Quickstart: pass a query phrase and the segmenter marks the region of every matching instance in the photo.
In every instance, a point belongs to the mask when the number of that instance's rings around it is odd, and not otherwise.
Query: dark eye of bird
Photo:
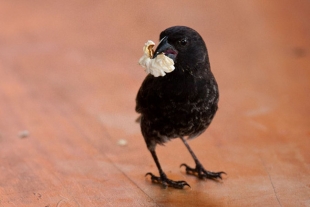
[[[188,43],[187,39],[183,38],[185,39],[181,39],[179,42],[180,45],[184,46]]]

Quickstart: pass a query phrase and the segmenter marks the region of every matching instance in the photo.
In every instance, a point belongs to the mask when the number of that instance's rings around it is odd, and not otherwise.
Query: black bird
[[[145,175],[150,175],[153,182],[160,183],[165,187],[170,186],[176,188],[182,188],[190,185],[185,181],[175,181],[168,179],[166,175],[162,169],[155,151],[156,144],[163,144],[171,139],[180,137],[195,161],[196,167],[192,168],[185,164],[180,165],[185,167],[188,174],[196,175],[200,178],[218,179],[222,179],[221,175],[226,172],[212,172],[205,170],[191,149],[186,140],[187,139],[195,138],[205,131],[210,124],[218,108],[219,93],[217,83],[210,69],[210,64],[206,46],[201,36],[194,30],[185,26],[174,26],[162,31],[160,35],[160,43],[156,49],[153,58],[162,53],[174,60],[175,70],[161,77],[155,77],[149,74],[143,82],[138,92],[136,99],[136,111],[141,114],[140,120],[141,130],[147,146],[154,160],[159,171],[159,178],[151,173]]]

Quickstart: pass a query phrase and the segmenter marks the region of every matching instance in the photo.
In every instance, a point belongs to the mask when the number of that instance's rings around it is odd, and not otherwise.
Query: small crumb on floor
[[[18,135],[20,139],[21,138],[25,138],[29,136],[29,131],[27,130],[22,130],[24,131],[20,131]]]
[[[119,139],[121,140],[118,140],[117,144],[120,146],[126,146],[127,144],[127,140],[123,139]]]

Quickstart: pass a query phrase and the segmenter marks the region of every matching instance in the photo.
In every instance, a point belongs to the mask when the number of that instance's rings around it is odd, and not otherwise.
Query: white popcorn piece
[[[144,55],[140,58],[139,63],[145,70],[146,72],[151,74],[155,77],[164,76],[168,73],[172,72],[175,68],[174,65],[174,61],[170,58],[166,56],[162,53],[157,55],[156,58],[153,59],[154,52],[153,48],[155,44],[152,40],[148,40],[145,44],[143,48]]]
[[[143,48],[143,50],[144,54],[148,56],[150,58],[152,58],[154,54],[154,52],[153,48],[155,45],[155,43],[153,41],[149,40],[145,43],[145,44]]]

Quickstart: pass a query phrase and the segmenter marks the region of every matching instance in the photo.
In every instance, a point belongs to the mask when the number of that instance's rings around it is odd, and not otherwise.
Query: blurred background
[[[189,206],[189,200],[192,206],[310,206],[310,154],[309,127],[310,107],[309,96],[310,82],[310,2],[306,0],[292,1],[204,1],[200,0],[186,1],[81,1],[15,1],[0,1],[0,183],[0,206]],[[193,188],[188,190],[163,189],[143,177],[145,173],[151,171],[157,174],[157,170],[146,147],[138,124],[134,122],[138,116],[135,112],[135,96],[146,74],[138,64],[144,44],[148,39],[158,43],[159,33],[169,26],[186,25],[198,31],[205,40],[209,53],[211,68],[219,84],[220,94],[219,111],[207,132],[189,143],[207,169],[226,171],[228,175],[222,182],[202,181],[187,175],[178,166],[183,162],[194,164],[180,141],[176,140],[158,149],[159,158],[169,177],[176,179],[186,179]],[[171,151],[179,152],[173,157]]]

